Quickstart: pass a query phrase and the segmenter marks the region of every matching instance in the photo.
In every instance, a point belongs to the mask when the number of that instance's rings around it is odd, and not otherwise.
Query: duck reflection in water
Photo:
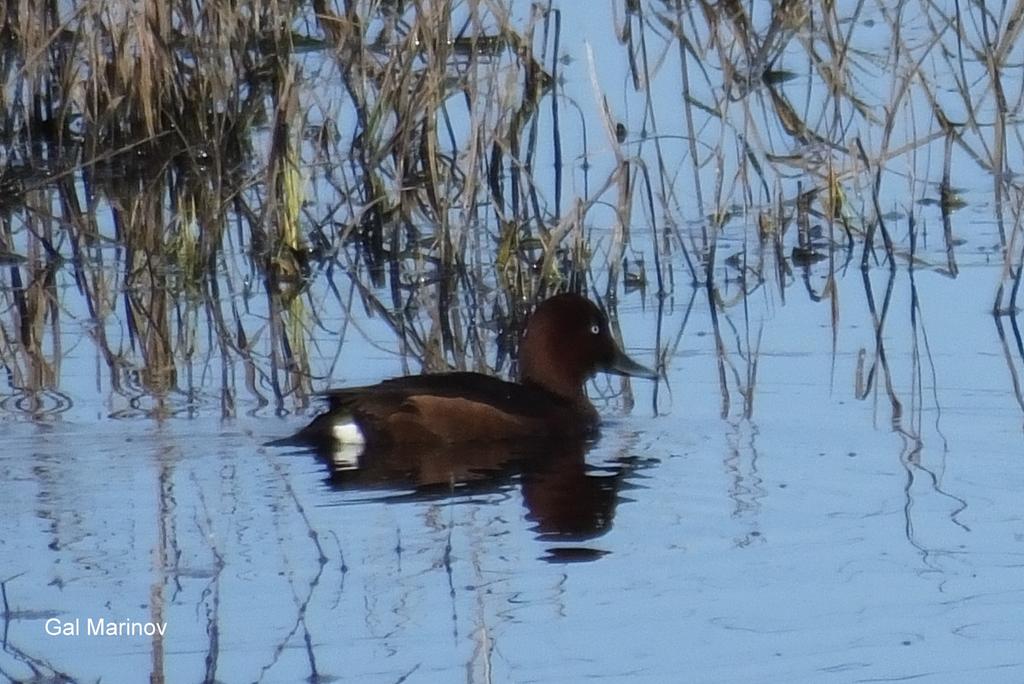
[[[423,501],[513,492],[518,482],[527,514],[540,541],[549,542],[580,542],[600,536],[610,529],[622,484],[637,465],[626,461],[590,465],[584,457],[594,440],[547,440],[515,444],[504,442],[451,445],[427,448],[393,448],[363,452],[353,461],[352,454],[317,450],[330,467],[329,485],[336,490],[381,492],[380,500],[395,502]],[[582,549],[566,553],[586,554]]]

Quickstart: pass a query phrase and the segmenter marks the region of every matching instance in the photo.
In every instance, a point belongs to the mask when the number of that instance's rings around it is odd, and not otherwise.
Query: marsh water
[[[85,97],[32,108],[21,85],[39,61],[5,54],[5,135],[0,407],[0,586],[4,590],[0,675],[12,681],[705,682],[1014,682],[1024,680],[1024,402],[1019,385],[1024,353],[1015,307],[1021,267],[1020,107],[1020,8],[999,3],[751,3],[473,4],[349,3],[296,8],[237,52],[255,59],[247,81],[230,41],[200,43],[203,21],[183,9],[165,19],[184,43],[143,41],[161,22],[120,22],[117,8],[108,18],[126,40],[132,98],[145,88],[157,53],[170,53],[185,99],[157,88],[155,115],[108,93],[105,106],[126,122],[115,136]],[[513,376],[520,323],[536,300],[572,287],[603,303],[627,352],[662,375],[657,382],[597,376],[587,390],[604,418],[600,438],[574,445],[489,445],[340,459],[263,445],[303,426],[319,409],[315,391],[411,373],[461,369]],[[48,64],[89,64],[88,3],[63,18],[78,38],[48,45]],[[66,112],[67,140],[33,141],[31,111]],[[35,20],[11,15],[6,26],[24,52]]]

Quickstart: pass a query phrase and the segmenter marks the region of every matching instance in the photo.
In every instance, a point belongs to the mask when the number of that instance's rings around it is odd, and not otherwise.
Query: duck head
[[[658,374],[631,359],[619,348],[611,334],[606,316],[595,304],[582,296],[570,293],[557,295],[542,302],[528,320],[519,348],[520,382],[526,385],[535,385],[568,399],[585,401],[584,383],[598,371],[657,380]]]

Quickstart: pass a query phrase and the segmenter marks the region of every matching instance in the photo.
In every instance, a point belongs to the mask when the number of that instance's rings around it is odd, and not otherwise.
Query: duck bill
[[[616,355],[611,361],[601,368],[604,372],[620,375],[637,377],[655,380],[659,377],[658,373],[636,362],[620,350],[616,350]]]

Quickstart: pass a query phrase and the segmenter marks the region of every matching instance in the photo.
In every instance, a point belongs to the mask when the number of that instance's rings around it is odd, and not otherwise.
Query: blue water
[[[177,369],[187,392],[169,396],[163,409],[141,389],[115,391],[69,268],[57,273],[64,308],[55,410],[29,415],[5,383],[0,453],[0,578],[5,592],[0,677],[20,681],[65,675],[80,681],[241,681],[478,682],[582,681],[1015,682],[1023,679],[1024,462],[1020,447],[1024,408],[1015,389],[1024,357],[1008,316],[1000,332],[990,312],[1003,273],[991,180],[959,146],[952,169],[968,206],[953,215],[958,275],[950,278],[938,207],[917,204],[941,175],[941,140],[889,166],[883,201],[899,246],[896,270],[874,264],[863,276],[858,246],[849,265],[838,251],[832,285],[828,261],[767,281],[743,296],[731,266],[715,270],[722,297],[717,333],[704,288],[689,287],[689,271],[679,254],[669,263],[676,289],[660,302],[652,290],[618,293],[623,344],[638,361],[653,366],[663,353],[665,377],[660,383],[599,379],[588,389],[606,420],[600,440],[564,457],[566,468],[553,472],[497,458],[469,482],[418,488],[429,473],[369,483],[311,456],[260,445],[301,427],[317,409],[294,399],[276,406],[262,374],[250,385],[241,359],[221,356],[213,337],[198,336],[192,362]],[[308,295],[323,324],[308,332],[314,387],[366,383],[420,369],[388,325],[359,304],[345,310],[320,276]],[[593,46],[597,79],[641,150],[642,103],[632,91],[608,14],[565,7],[568,92],[584,109],[601,164],[613,158],[596,114],[585,45]],[[746,249],[751,260],[759,256],[755,211],[735,217],[718,239],[719,259]],[[677,219],[685,234],[699,234],[684,147],[675,141]],[[166,625],[166,636],[89,636],[84,628],[97,619]],[[679,100],[673,55],[657,75],[661,132],[681,126],[665,118]],[[887,71],[864,57],[856,90],[871,103],[888,99]],[[880,13],[862,15],[861,48],[888,55]],[[727,179],[740,158],[712,119],[700,131],[707,148],[726,150]],[[595,240],[611,243],[613,209],[600,207],[587,217]],[[651,221],[636,215],[632,239],[653,269]],[[234,295],[248,328],[267,314],[265,298]],[[103,321],[110,338],[132,355],[121,311]],[[918,243],[911,270],[906,214],[928,235]],[[238,389],[233,416],[221,412],[224,385]],[[913,139],[915,110],[900,117],[896,131]],[[79,621],[78,637],[46,633]],[[264,370],[270,335],[254,346]],[[593,505],[558,508],[559,494]],[[944,76],[942,62],[924,62],[937,82]],[[719,167],[701,166],[707,192]]]

